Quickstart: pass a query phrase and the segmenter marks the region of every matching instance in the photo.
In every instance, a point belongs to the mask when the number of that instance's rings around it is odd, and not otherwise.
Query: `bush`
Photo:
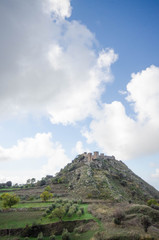
[[[159,210],[159,204],[156,205],[152,204],[151,207],[156,210]]]
[[[67,212],[68,217],[72,217],[72,216],[74,213],[75,212],[71,209],[69,209],[68,214]]]
[[[80,200],[79,199],[77,203],[79,204],[82,204],[83,202],[83,200],[81,199]]]
[[[127,187],[127,181],[126,180],[122,180],[121,183],[121,185],[125,187],[126,185]]]
[[[125,213],[119,209],[115,211],[117,212],[114,213],[114,223],[118,225],[120,225],[122,220],[126,219],[125,218]]]
[[[84,208],[80,208],[80,209],[82,213],[83,216],[84,213]]]
[[[55,240],[56,239],[55,235],[51,235],[49,238],[49,240]]]
[[[145,232],[147,232],[148,231],[148,227],[151,226],[152,223],[150,218],[148,217],[150,216],[145,215],[141,217],[141,223],[143,226]]]
[[[44,238],[43,237],[43,233],[41,231],[38,235],[37,240],[43,240]]]
[[[45,187],[45,191],[51,192],[51,187],[48,185],[49,186]]]
[[[93,197],[92,193],[88,193],[87,198],[93,198]]]
[[[70,234],[67,229],[64,229],[62,235],[62,240],[70,240],[71,238],[70,239]]]
[[[77,212],[77,216],[80,217],[82,216],[82,214],[81,210],[78,210]]]
[[[157,201],[155,199],[151,199],[147,201],[147,205],[150,206],[153,204],[153,205],[157,205]]]

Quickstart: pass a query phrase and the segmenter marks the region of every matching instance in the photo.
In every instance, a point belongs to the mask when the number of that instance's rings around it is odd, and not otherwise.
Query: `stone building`
[[[95,151],[92,155],[91,151],[90,153],[85,152],[82,154],[86,159],[87,157],[87,161],[90,162],[96,159],[105,159],[105,160],[109,159],[113,159],[114,161],[115,157],[113,156],[107,156],[103,154],[105,153],[100,153],[100,155],[98,151]]]

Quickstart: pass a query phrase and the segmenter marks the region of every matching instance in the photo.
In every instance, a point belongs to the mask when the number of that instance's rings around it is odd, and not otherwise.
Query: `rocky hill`
[[[69,164],[56,175],[53,179],[53,183],[64,183],[67,187],[71,196],[80,198],[107,199],[121,201],[127,201],[140,202],[145,201],[151,198],[159,199],[159,192],[135,174],[121,161],[116,160],[114,156],[104,156],[104,154],[99,155],[96,151],[94,155],[85,153],[79,155]]]

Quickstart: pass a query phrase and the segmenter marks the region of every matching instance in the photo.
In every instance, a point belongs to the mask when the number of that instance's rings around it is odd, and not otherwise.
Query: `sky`
[[[10,180],[14,183],[26,183],[27,179],[34,177],[38,180],[49,174],[54,175],[62,168],[79,154],[86,152],[99,151],[123,161],[130,169],[150,184],[159,190],[159,71],[159,0],[153,0],[67,0],[0,0],[0,7],[0,152],[0,183]]]

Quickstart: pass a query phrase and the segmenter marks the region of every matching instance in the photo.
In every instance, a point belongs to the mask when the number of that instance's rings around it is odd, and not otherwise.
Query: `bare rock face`
[[[79,198],[109,199],[113,201],[126,201],[143,202],[151,198],[159,199],[159,192],[135,174],[121,161],[116,160],[114,156],[106,156],[95,151],[94,155],[90,153],[84,153],[78,156],[69,164],[63,169],[54,177],[53,181],[59,183],[64,183],[67,185],[69,193],[73,196]]]

